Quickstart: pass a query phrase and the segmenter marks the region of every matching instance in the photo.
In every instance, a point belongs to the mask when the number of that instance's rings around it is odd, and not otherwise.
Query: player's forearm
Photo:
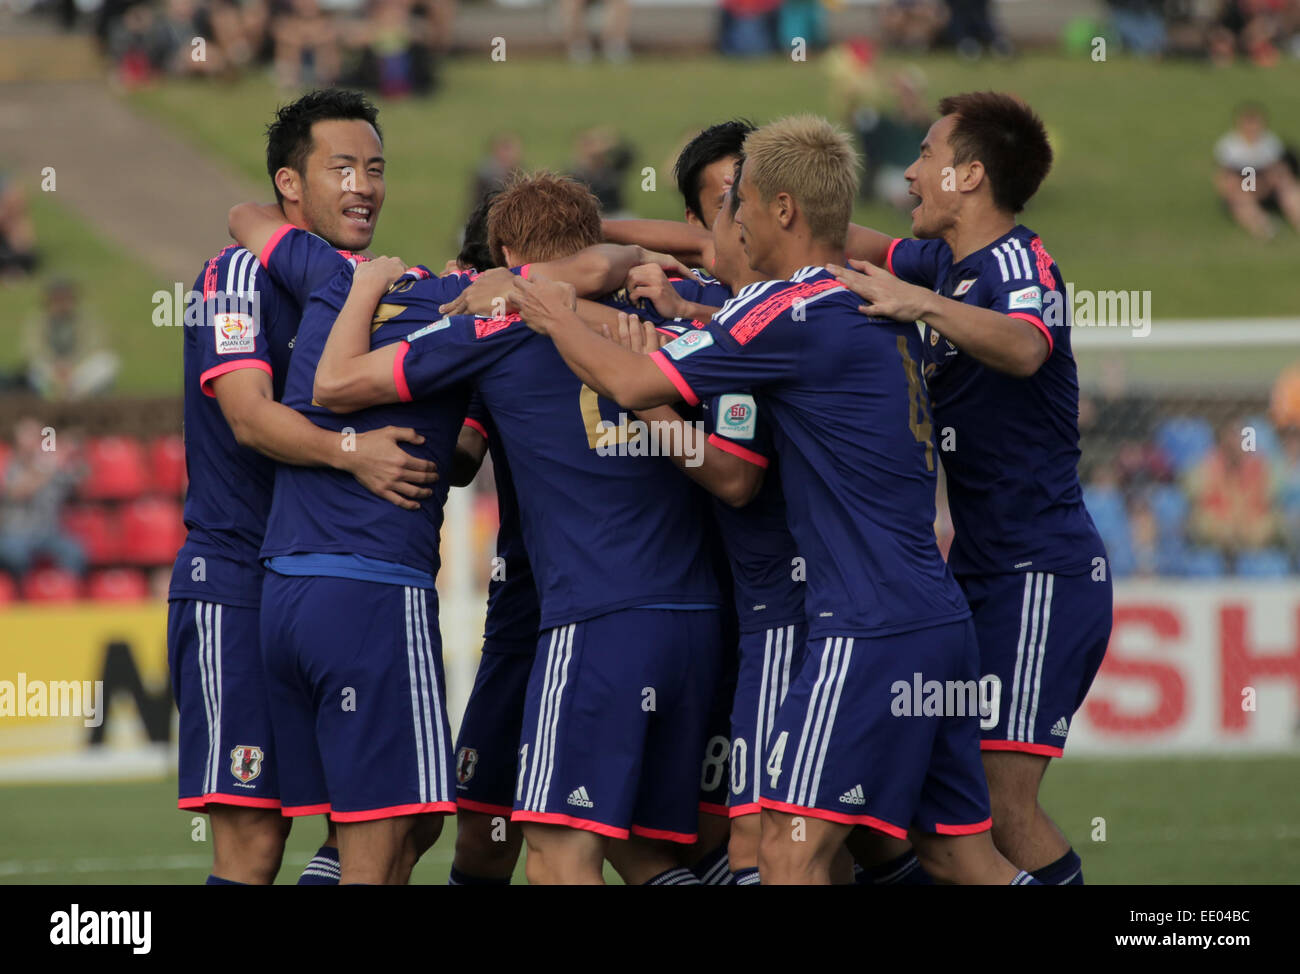
[[[369,327],[382,294],[355,282],[331,329],[315,373],[313,399],[335,411],[349,411],[346,407],[360,408],[378,403],[374,396],[381,390],[370,389],[362,359],[370,352]]]
[[[707,230],[677,221],[636,219],[638,220],[603,220],[602,225],[606,240],[613,243],[637,244],[648,249],[670,254],[685,263],[695,267],[711,267],[713,258],[713,247],[712,236]]]
[[[884,266],[888,252],[894,238],[873,229],[850,223],[846,240],[846,252],[848,257],[859,260],[865,260],[878,266]]]
[[[343,437],[317,426],[301,413],[270,398],[259,398],[228,418],[237,442],[281,463],[299,466],[333,467],[347,470],[349,461]]]
[[[667,436],[659,437],[658,441],[681,445],[681,451],[669,452],[669,458],[682,472],[711,493],[732,506],[740,507],[751,501],[762,481],[761,469],[710,444],[702,429],[697,424],[685,421],[671,405],[636,411],[637,418],[649,424],[660,424],[659,428],[667,430]]]
[[[684,311],[676,317],[697,321],[708,322],[720,309],[720,308],[687,301],[684,304]]]
[[[1049,356],[1049,346],[1046,336],[1032,323],[983,308],[969,305],[936,295],[930,295],[921,318],[960,350],[993,369],[1019,377],[1032,376]]]
[[[228,229],[231,237],[243,247],[256,255],[261,255],[267,244],[278,229],[287,221],[278,205],[247,202],[233,206],[228,215]]]
[[[530,268],[530,276],[536,275],[572,284],[580,297],[587,297],[605,295],[622,287],[630,270],[644,260],[644,253],[639,246],[606,243],[589,247],[567,258],[535,264]]]
[[[574,373],[587,385],[601,395],[616,402],[626,409],[647,409],[675,401],[679,397],[670,382],[648,356],[635,353],[591,331],[574,311],[558,315],[547,331],[559,352]]]

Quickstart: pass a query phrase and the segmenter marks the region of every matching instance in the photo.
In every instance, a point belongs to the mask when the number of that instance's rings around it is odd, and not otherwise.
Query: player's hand
[[[932,293],[928,290],[902,281],[885,269],[862,260],[850,260],[848,264],[857,271],[834,264],[827,264],[826,268],[835,278],[865,301],[857,310],[872,316],[885,317],[904,322],[916,321],[924,317],[926,305]]]
[[[667,275],[678,277],[689,277],[691,273],[690,269],[680,261],[671,255],[641,247],[641,264],[653,264],[657,266]]]
[[[549,280],[543,277],[536,277],[531,280],[515,277],[509,301],[518,311],[526,324],[536,332],[546,334],[556,319],[566,313],[576,313],[577,300],[575,288],[569,283]]]
[[[451,301],[440,306],[439,311],[446,316],[465,314],[498,317],[504,316],[507,298],[511,291],[512,283],[519,278],[505,268],[494,268],[483,272],[463,291]]]
[[[401,276],[407,268],[403,261],[394,257],[378,257],[358,265],[353,274],[352,290],[365,290],[378,295],[384,294]]]
[[[625,348],[637,354],[648,354],[659,349],[666,342],[665,338],[651,322],[641,320],[637,315],[620,312],[618,316],[618,324],[616,330],[611,330],[607,325],[602,327],[604,334]]]
[[[432,496],[432,490],[426,486],[438,480],[436,463],[410,455],[400,443],[422,444],[425,438],[412,429],[389,426],[357,435],[354,449],[346,454],[343,468],[352,474],[360,484],[372,493],[404,509],[419,510],[419,500]]]
[[[663,267],[655,263],[645,263],[632,268],[626,279],[626,285],[630,299],[635,303],[643,298],[649,299],[658,313],[665,318],[677,318],[687,315],[687,303],[679,294],[668,279]]]
[[[462,270],[457,259],[452,258],[445,263],[443,271],[440,276],[445,276],[462,273]]]

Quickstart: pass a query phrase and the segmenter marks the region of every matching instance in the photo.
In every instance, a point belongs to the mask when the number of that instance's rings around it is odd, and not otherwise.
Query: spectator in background
[[[35,228],[29,214],[25,195],[20,187],[8,179],[5,173],[0,172],[0,279],[30,274],[37,265]]]
[[[84,473],[74,457],[74,451],[64,444],[53,450],[44,450],[45,440],[41,424],[33,418],[22,418],[14,425],[14,451],[6,466],[0,498],[0,565],[16,576],[22,576],[39,556],[49,557],[61,568],[79,575],[84,571],[86,560],[80,544],[62,530],[60,520],[63,507]]]
[[[854,125],[862,144],[865,162],[863,184],[864,196],[869,199],[879,199],[901,211],[908,212],[915,206],[915,198],[909,196],[909,185],[902,175],[916,158],[921,144],[933,119],[926,101],[926,82],[924,74],[918,68],[912,67],[893,74],[891,82],[896,101],[895,107],[882,113],[868,107],[861,108],[854,116]]]
[[[375,91],[386,97],[399,97],[410,94],[426,95],[434,88],[434,68],[435,26],[427,7],[416,7],[414,0],[375,0],[369,17],[358,25],[349,40],[361,49],[360,65],[346,83]]]
[[[1294,228],[1300,233],[1300,187],[1288,156],[1288,149],[1277,135],[1268,130],[1266,115],[1262,105],[1248,103],[1239,107],[1235,115],[1233,129],[1218,140],[1214,151],[1216,166],[1215,186],[1236,222],[1254,237],[1268,241],[1275,235],[1275,227],[1264,207],[1275,205]]]
[[[1293,43],[1300,28],[1300,6],[1293,0],[1225,0],[1221,17],[1216,61],[1229,62],[1236,53],[1243,54],[1258,66],[1275,66],[1280,58],[1280,49]]]
[[[44,315],[29,323],[26,334],[28,381],[33,391],[50,400],[77,400],[103,393],[110,388],[119,368],[118,357],[100,347],[101,330],[97,322],[87,319],[79,309],[79,297],[76,285],[65,279],[55,279],[46,287]]]
[[[974,58],[987,51],[1000,54],[1010,54],[1010,44],[995,26],[990,9],[990,0],[946,0],[949,13],[947,32],[950,43],[964,56]]]
[[[273,19],[271,29],[274,40],[274,61],[278,82],[283,88],[328,87],[338,79],[340,70],[339,32],[333,17],[321,9],[318,0],[289,0],[289,10]]]
[[[1190,502],[1189,535],[1194,542],[1208,546],[1231,558],[1243,552],[1263,549],[1275,542],[1280,535],[1280,520],[1273,506],[1275,490],[1273,475],[1268,461],[1260,453],[1243,450],[1243,422],[1227,422],[1221,427],[1216,445],[1186,476],[1185,489]]]
[[[603,0],[602,6],[603,22],[601,32],[601,51],[606,60],[613,62],[624,62],[631,56],[628,38],[630,17],[629,0]],[[593,52],[587,22],[588,0],[559,0],[569,59],[577,64],[591,61]]]
[[[1283,544],[1291,561],[1293,570],[1300,572],[1300,424],[1280,428],[1279,434],[1281,442],[1281,455],[1278,461],[1275,475],[1277,484],[1277,499],[1282,518],[1281,528]]]
[[[717,35],[717,45],[719,53],[730,56],[747,57],[767,55],[778,49],[780,42],[780,10],[783,0],[721,0],[719,7],[719,25]]]
[[[949,14],[947,8],[938,0],[891,0],[883,4],[880,13],[880,34],[883,45],[889,49],[914,53],[927,52],[932,48],[948,21]]]
[[[629,215],[624,207],[623,186],[626,174],[633,162],[634,150],[613,128],[602,126],[585,131],[579,135],[575,148],[575,160],[572,172],[573,177],[587,185],[600,202],[603,214],[608,218],[618,218]]]
[[[1124,49],[1138,55],[1147,56],[1157,56],[1163,53],[1167,42],[1166,26],[1163,0],[1107,0],[1111,23]]]
[[[493,136],[489,144],[488,153],[476,169],[469,197],[469,212],[473,212],[484,198],[502,190],[512,176],[522,169],[522,143],[518,136],[511,132],[502,132]]]

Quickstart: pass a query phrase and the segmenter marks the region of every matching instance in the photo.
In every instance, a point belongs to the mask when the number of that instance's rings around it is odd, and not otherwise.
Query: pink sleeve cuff
[[[528,279],[531,267],[531,263],[521,265],[520,271],[520,275],[518,275],[524,279]]]
[[[660,349],[650,354],[651,359],[672,383],[678,392],[689,405],[696,406],[700,404],[700,399],[693,391],[677,369]]]
[[[895,250],[902,240],[902,238],[896,238],[889,245],[885,259],[885,268],[892,274],[897,274],[894,270],[892,261]]]
[[[272,253],[286,234],[294,228],[293,224],[286,222],[275,231],[262,250],[258,258],[261,265],[265,267],[269,265],[269,261]]]
[[[404,368],[404,360],[410,348],[409,342],[403,341],[399,346],[393,362],[393,377],[399,400],[403,402],[410,402],[412,398],[406,378]]]
[[[1039,317],[1022,312],[1011,312],[1007,316],[1013,318],[1021,319],[1030,323],[1037,327],[1045,337],[1048,343],[1049,348],[1048,355],[1051,355],[1054,348],[1054,342],[1050,331],[1045,324]]]
[[[244,358],[218,365],[202,373],[200,377],[200,388],[204,395],[215,398],[215,394],[211,387],[211,382],[222,375],[238,370],[250,368],[261,369],[269,375],[273,374],[271,365],[263,359],[249,358]]]
[[[708,442],[723,451],[736,456],[766,470],[770,462],[768,458],[754,451],[748,449],[713,432],[708,438]]]
[[[471,428],[483,436],[485,440],[489,439],[489,435],[485,427],[478,421],[467,416],[464,420],[463,425]]]

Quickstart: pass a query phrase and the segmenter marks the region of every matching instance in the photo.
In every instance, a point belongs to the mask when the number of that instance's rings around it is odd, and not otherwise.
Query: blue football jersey
[[[490,577],[484,636],[485,642],[518,645],[531,654],[534,650],[539,629],[540,609],[532,570],[523,539],[518,501],[512,475],[499,433],[480,396],[476,392],[471,398],[465,422],[478,430],[485,437],[493,468],[498,508],[499,523],[495,548],[497,562]]]
[[[804,568],[788,526],[785,498],[781,489],[772,432],[763,406],[750,394],[730,393],[711,397],[705,404],[704,421],[710,444],[765,469],[766,473],[758,494],[740,509],[713,497],[714,515],[730,564],[740,632],[750,632],[804,621]]]
[[[921,344],[915,324],[868,318],[856,310],[859,302],[822,267],[806,267],[787,281],[764,281],[742,289],[703,329],[689,332],[651,355],[689,403],[736,389],[751,389],[772,421],[790,529],[807,570],[805,606],[810,638],[838,635],[871,636],[909,631],[969,617],[967,605],[938,549],[933,530],[937,463],[921,366]]]
[[[190,598],[255,608],[260,602],[263,569],[258,558],[272,496],[274,465],[268,457],[238,444],[210,387],[213,380],[236,369],[257,368],[270,374],[276,399],[281,397],[300,314],[298,302],[262,271],[254,254],[232,245],[207,261],[192,290],[201,299],[187,308],[183,339],[185,453],[189,481],[183,515],[189,532],[175,563],[169,591],[170,598]]]
[[[720,309],[732,296],[731,290],[720,281],[696,271],[688,278],[669,278],[670,283],[682,298],[691,302]],[[676,320],[664,318],[647,297],[633,303],[625,287],[603,298],[602,302],[623,312],[636,314],[642,319],[660,326]]]
[[[663,459],[652,455],[616,405],[599,397],[569,370],[549,339],[532,332],[516,315],[485,319],[467,315],[445,318],[408,335],[408,346],[397,362],[399,391],[416,400],[472,381],[493,419],[517,485],[523,534],[541,605],[542,630],[634,606],[702,607],[720,605],[719,589],[703,544],[705,508],[691,483]],[[430,292],[422,307],[430,315],[444,299]],[[417,301],[429,282],[417,282],[408,296]]]
[[[262,553],[277,571],[358,578],[431,587],[439,565],[439,534],[448,487],[444,479],[431,485],[433,492],[416,511],[405,510],[370,493],[348,473],[328,468],[279,465]],[[312,394],[317,364],[331,329],[349,293],[356,258],[346,259],[320,238],[303,230],[291,229],[274,239],[262,255],[267,271],[303,303],[303,313],[282,400],[323,428],[339,432],[341,449],[347,449],[349,436],[390,425],[413,428],[425,437],[423,445],[403,444],[412,455],[435,462],[441,470],[449,470],[471,391],[467,384],[451,387],[419,404],[396,403],[340,416],[313,402]],[[468,285],[467,276],[432,277],[425,268],[415,267],[395,283],[376,310],[370,341],[373,349],[401,340],[430,320],[420,309],[408,306],[407,296],[418,282],[440,302],[450,301]],[[353,556],[350,563],[335,557],[283,561],[287,556]]]
[[[1105,556],[1104,546],[1085,507],[1077,471],[1079,456],[1077,365],[1072,355],[1066,289],[1059,269],[1034,232],[1019,225],[1003,237],[954,264],[949,246],[941,240],[900,240],[892,244],[887,267],[903,280],[930,288],[945,297],[1026,320],[1042,331],[1049,343],[1050,355],[1034,376],[1020,378],[986,367],[926,325],[924,338],[925,370],[944,467],[955,534],[949,560],[958,575],[1040,571],[1069,574],[1090,570],[1094,558]]]

